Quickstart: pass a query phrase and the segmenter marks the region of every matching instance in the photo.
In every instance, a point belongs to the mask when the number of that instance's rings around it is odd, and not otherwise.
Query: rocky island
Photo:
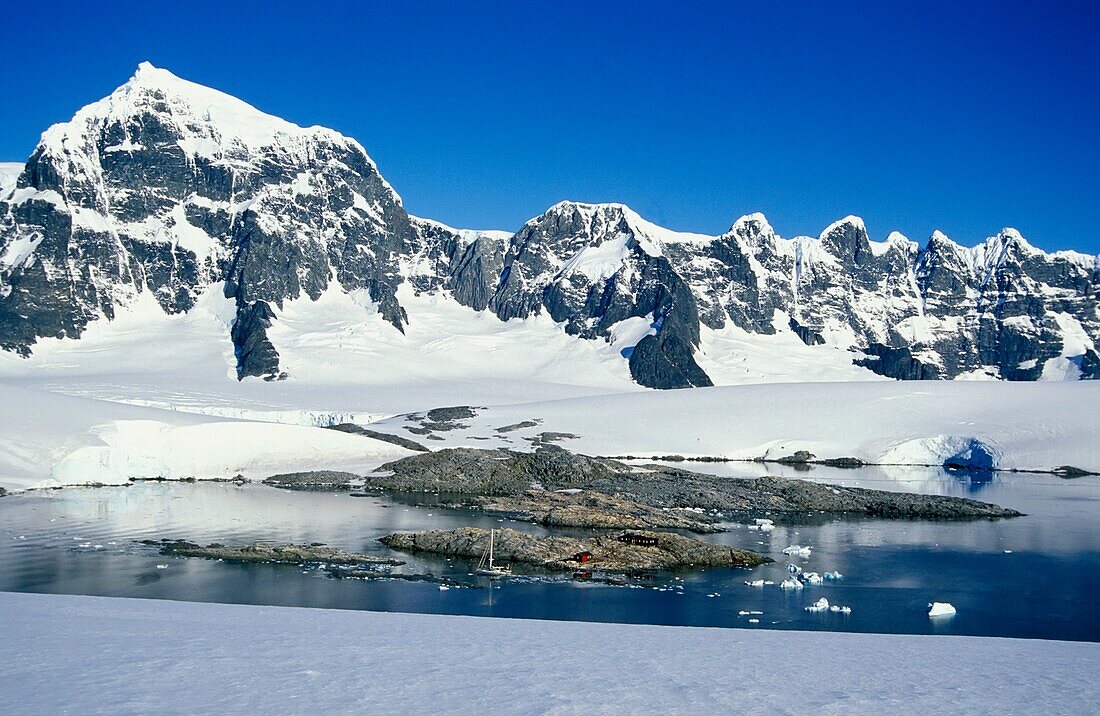
[[[610,572],[629,572],[641,570],[667,570],[708,567],[753,567],[774,561],[751,551],[711,543],[673,533],[648,531],[629,531],[590,537],[541,536],[509,529],[495,530],[494,549],[497,562],[528,565],[554,571],[573,571],[580,568]],[[462,526],[458,529],[395,533],[381,538],[381,542],[392,549],[415,553],[429,553],[478,560],[489,548],[490,530]]]
[[[637,502],[618,494],[611,495],[589,490],[566,490],[562,491],[528,490],[516,496],[480,497],[466,504],[486,513],[553,527],[574,527],[616,529],[678,529],[701,533],[721,532],[716,516],[682,508],[659,508]]]
[[[403,561],[355,552],[350,552],[320,544],[304,545],[272,545],[256,544],[244,546],[228,546],[216,543],[205,546],[183,540],[166,540],[160,543],[145,541],[149,544],[161,544],[160,553],[167,556],[206,558],[238,563],[271,563],[294,564],[322,563],[339,565],[360,566],[372,565],[381,566],[397,566],[405,564]]]
[[[393,493],[447,493],[472,496],[467,504],[494,512],[511,512],[548,525],[627,527],[674,527],[708,532],[686,524],[670,524],[671,520],[708,521],[705,516],[653,512],[683,509],[738,513],[765,512],[799,514],[821,512],[888,518],[938,519],[1002,518],[1020,516],[1019,511],[967,498],[895,492],[824,484],[792,478],[724,478],[661,465],[632,466],[612,459],[583,456],[554,445],[544,445],[532,452],[451,448],[407,457],[381,466],[378,471],[363,476],[364,488]]]

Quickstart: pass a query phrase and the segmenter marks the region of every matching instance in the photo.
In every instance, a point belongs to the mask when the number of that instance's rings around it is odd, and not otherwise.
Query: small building
[[[650,536],[631,533],[627,532],[617,537],[617,540],[623,543],[636,546],[654,547],[659,545],[659,538]]]
[[[575,554],[572,559],[577,562],[582,563],[586,563],[592,560],[593,556],[592,552],[588,551],[584,551]]]

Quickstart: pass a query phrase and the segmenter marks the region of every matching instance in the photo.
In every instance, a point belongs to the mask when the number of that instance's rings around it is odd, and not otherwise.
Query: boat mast
[[[490,531],[489,558],[489,568],[492,569],[494,568],[493,561],[494,531],[492,528]]]

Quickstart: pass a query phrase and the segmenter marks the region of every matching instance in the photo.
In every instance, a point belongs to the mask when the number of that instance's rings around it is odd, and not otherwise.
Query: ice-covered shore
[[[821,458],[854,457],[869,463],[903,465],[956,463],[1001,469],[1051,470],[1064,465],[1100,472],[1100,410],[1100,382],[1054,383],[953,382],[767,384],[663,391],[645,391],[478,408],[475,415],[431,436],[430,447],[506,447],[529,451],[544,433],[557,433],[560,446],[589,455],[656,455],[715,456],[740,459],[780,458],[805,449]],[[130,477],[264,477],[279,472],[322,469],[364,470],[411,453],[394,445],[369,438],[308,426],[313,410],[306,403],[243,420],[69,395],[23,385],[21,380],[0,380],[0,401],[4,418],[0,431],[0,486],[10,490],[63,484],[122,483]],[[343,393],[343,409],[349,416],[378,414],[369,390],[351,385]],[[408,438],[424,427],[415,420],[400,416],[371,424],[371,428]],[[435,393],[425,390],[407,395],[409,412],[437,407]]]
[[[300,425],[235,420],[121,404],[23,388],[0,382],[0,406],[4,406],[0,429],[0,486],[10,491],[75,484],[125,484],[131,478],[199,479],[262,478],[280,472],[314,469],[317,465],[358,470],[370,469],[386,461],[413,454],[406,449],[371,438]]]
[[[2,713],[471,713],[729,713],[1002,713],[1043,712],[1069,714],[1094,712],[1095,677],[1100,665],[1100,644],[973,637],[884,635],[648,626],[269,607],[55,595],[0,593],[0,663],[5,671],[0,703]]]

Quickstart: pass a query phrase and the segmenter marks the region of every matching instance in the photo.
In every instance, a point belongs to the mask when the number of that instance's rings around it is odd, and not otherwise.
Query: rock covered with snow
[[[323,127],[303,128],[264,113],[236,99],[143,63],[132,78],[109,96],[80,110],[70,121],[48,128],[13,188],[0,199],[0,346],[25,353],[38,336],[79,336],[89,320],[112,316],[141,293],[150,292],[167,313],[187,312],[206,288],[220,282],[249,326],[234,333],[234,345],[249,358],[238,365],[242,375],[277,375],[277,353],[264,336],[264,323],[285,300],[304,295],[317,299],[332,280],[349,290],[363,290],[398,330],[406,319],[395,297],[398,258],[412,230],[399,198],[358,143]]]
[[[47,131],[25,167],[0,166],[0,347],[27,355],[39,337],[78,337],[92,320],[113,317],[147,291],[168,314],[189,311],[203,291],[220,290],[236,302],[238,315],[231,332],[239,376],[285,377],[271,329],[286,302],[303,296],[316,301],[330,286],[354,295],[365,311],[377,312],[399,332],[413,319],[397,296],[405,282],[417,293],[441,293],[474,310],[488,310],[503,320],[546,313],[570,335],[612,343],[637,383],[662,389],[712,384],[700,354],[707,335],[733,328],[759,340],[784,333],[804,347],[835,347],[872,373],[902,379],[984,377],[1014,380],[1093,378],[1100,374],[1098,302],[1100,260],[1073,252],[1042,253],[1011,228],[970,249],[936,231],[923,247],[897,233],[874,242],[859,217],[844,217],[815,237],[780,238],[762,214],[744,215],[722,236],[688,234],[657,227],[623,205],[561,202],[512,233],[459,230],[409,215],[360,144],[329,129],[299,127],[144,62],[126,85]]]

